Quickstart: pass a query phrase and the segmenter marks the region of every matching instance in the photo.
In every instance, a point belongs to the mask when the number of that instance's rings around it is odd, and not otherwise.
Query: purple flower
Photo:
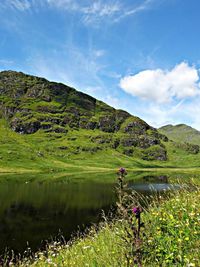
[[[119,173],[123,174],[127,173],[126,172],[125,168],[122,167],[119,169]]]
[[[141,211],[140,207],[134,207],[132,210],[132,211],[137,217],[141,212]]]

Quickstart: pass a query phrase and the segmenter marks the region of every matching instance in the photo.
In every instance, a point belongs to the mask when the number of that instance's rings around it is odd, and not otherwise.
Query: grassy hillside
[[[167,136],[168,138],[178,142],[184,143],[185,142],[200,145],[200,131],[197,130],[187,125],[183,124],[178,124],[180,125],[167,125],[160,128],[159,127],[159,132]]]
[[[54,173],[59,171],[70,172],[85,172],[110,171],[121,166],[134,169],[169,167],[195,167],[199,165],[199,154],[194,147],[174,146],[174,143],[168,141],[168,138],[139,118],[131,115],[125,111],[117,110],[94,98],[65,85],[48,81],[44,78],[40,78],[12,71],[0,72],[0,172],[20,172],[29,171]]]

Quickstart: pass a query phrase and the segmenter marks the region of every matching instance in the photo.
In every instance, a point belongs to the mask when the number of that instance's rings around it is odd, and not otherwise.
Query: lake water
[[[4,253],[6,247],[15,251],[15,253],[22,253],[27,247],[27,242],[33,251],[40,249],[45,240],[50,240],[51,236],[53,239],[60,231],[67,241],[78,229],[82,230],[87,226],[99,221],[102,209],[107,213],[116,202],[115,185],[116,176],[110,173],[107,182],[104,174],[99,174],[105,179],[92,179],[92,174],[90,179],[75,180],[70,180],[64,177],[60,180],[54,181],[31,179],[17,179],[17,181],[11,177],[6,180],[1,177],[0,188],[0,254]],[[138,174],[128,174],[129,178],[128,186],[144,195],[149,195],[152,191],[152,186],[159,191],[170,189],[169,180],[167,176],[138,175]],[[112,175],[113,179],[109,178]]]

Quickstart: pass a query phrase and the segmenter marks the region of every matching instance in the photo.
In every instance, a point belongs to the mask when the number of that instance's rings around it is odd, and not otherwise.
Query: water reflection
[[[142,179],[135,181],[130,181],[129,184],[129,189],[132,189],[143,195],[148,195],[156,193],[160,193],[164,191],[172,190],[176,190],[180,188],[180,185],[176,184],[171,184],[170,185],[168,176],[164,175],[157,176],[147,175],[148,176],[144,176]]]
[[[115,201],[115,196],[112,185],[110,184],[87,182],[78,184],[72,183],[44,183],[40,184],[35,182],[26,184],[8,182],[0,184],[0,253],[2,254],[6,246],[13,250],[17,253],[25,250],[28,241],[30,246],[33,250],[39,248],[42,240],[48,239],[57,235],[60,230],[64,235],[67,240],[73,232],[79,228],[82,229],[87,225],[97,222],[99,219],[99,215],[102,209],[108,211],[110,207]]]
[[[6,247],[15,251],[15,253],[22,253],[27,246],[27,240],[32,250],[38,249],[41,245],[42,240],[46,240],[57,235],[60,229],[66,239],[70,238],[71,234],[79,228],[83,229],[92,223],[98,222],[102,208],[106,213],[116,201],[115,186],[115,181],[108,178],[108,181],[97,181],[90,176],[90,180],[75,182],[64,179],[58,182],[37,182],[37,179],[30,182],[14,182],[14,179],[0,183],[0,254],[4,253]],[[160,176],[129,174],[129,180],[128,184],[129,188],[133,189],[144,195],[151,194],[153,188],[159,191],[171,188],[168,177],[164,175]]]

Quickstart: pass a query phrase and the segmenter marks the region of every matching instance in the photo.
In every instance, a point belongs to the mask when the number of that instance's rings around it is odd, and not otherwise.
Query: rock
[[[144,150],[143,153],[142,159],[150,161],[153,160],[166,161],[167,159],[167,152],[165,148],[163,147],[161,147],[157,145],[153,146],[152,146]]]
[[[124,123],[126,119],[130,117],[130,114],[128,112],[121,110],[116,110],[115,115],[115,131],[118,131],[120,128],[122,124],[123,123]]]
[[[44,130],[48,130],[48,129],[52,128],[53,124],[47,122],[43,122],[40,124],[40,128]]]
[[[40,122],[35,119],[30,120],[26,121],[22,121],[22,120],[18,118],[14,118],[11,122],[11,128],[16,132],[23,134],[31,134],[37,132],[40,128]]]
[[[89,121],[86,126],[87,129],[89,129],[93,130],[98,128],[98,122],[96,121]]]
[[[87,129],[88,122],[88,118],[84,117],[81,117],[79,121],[79,126],[78,124],[79,128],[86,129]]]
[[[114,132],[115,130],[115,117],[113,116],[102,116],[104,117],[100,117],[99,120],[99,129],[105,132]]]
[[[99,144],[111,143],[112,139],[112,137],[109,137],[101,135],[100,136],[96,136],[91,138],[91,141],[96,143]]]
[[[135,147],[139,144],[138,139],[139,138],[129,137],[124,137],[126,138],[122,138],[120,141],[121,145],[125,147],[129,147],[134,146]]]
[[[157,139],[147,135],[130,135],[132,136],[122,138],[120,142],[122,146],[127,147],[132,147],[130,146],[136,147],[145,148],[143,149],[150,147],[150,146],[160,144],[160,141]]]
[[[119,145],[120,144],[120,140],[118,139],[116,139],[113,141],[112,148],[116,149]]]
[[[133,149],[131,148],[129,149],[125,149],[123,150],[123,154],[127,155],[128,156],[132,156],[133,154]]]

